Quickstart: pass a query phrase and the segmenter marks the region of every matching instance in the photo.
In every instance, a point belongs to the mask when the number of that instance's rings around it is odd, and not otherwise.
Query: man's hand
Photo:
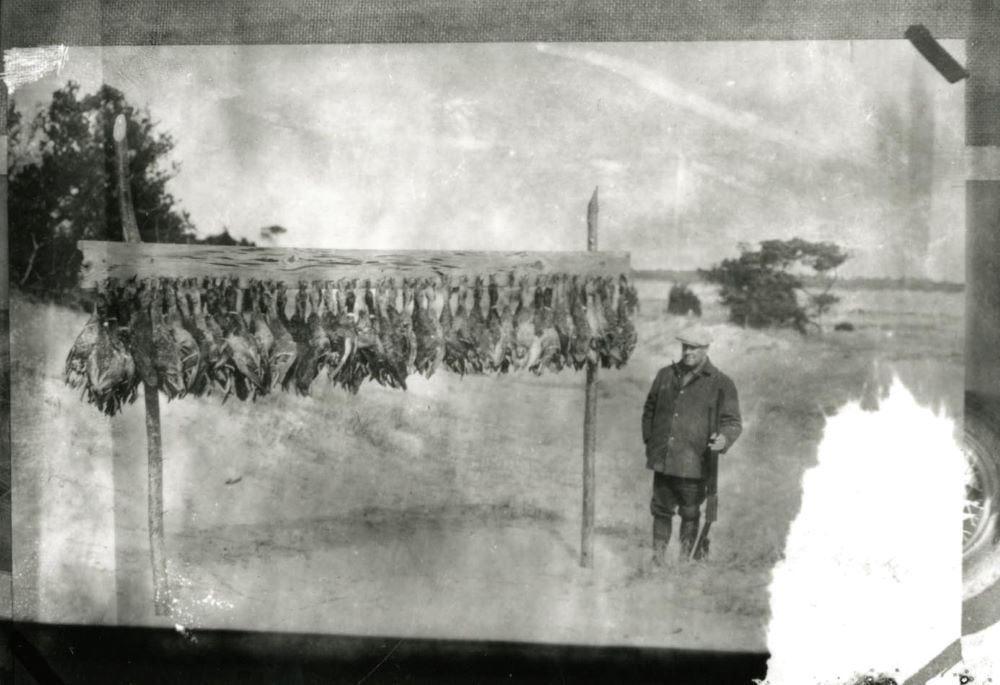
[[[711,436],[709,447],[712,451],[720,452],[724,450],[727,444],[726,437],[720,433],[716,433]]]

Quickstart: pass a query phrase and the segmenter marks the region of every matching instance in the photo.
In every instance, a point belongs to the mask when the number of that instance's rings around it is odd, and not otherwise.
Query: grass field
[[[580,531],[583,374],[568,373],[541,377],[461,378],[442,372],[402,393],[368,385],[355,397],[317,381],[314,397],[272,396],[250,405],[204,398],[163,403],[167,547],[176,600],[175,622],[186,626],[731,649],[764,649],[770,575],[800,502],[800,476],[814,463],[825,417],[848,400],[874,394],[897,372],[920,400],[955,415],[962,405],[962,293],[851,290],[823,323],[850,320],[857,330],[804,337],[791,332],[747,331],[728,325],[709,288],[696,286],[716,341],[710,356],[738,384],[745,421],[744,435],[720,465],[720,520],[713,529],[713,557],[697,567],[675,563],[663,573],[648,569],[650,473],[645,468],[639,425],[641,408],[653,374],[678,353],[672,336],[687,322],[664,314],[667,283],[640,282],[639,346],[628,368],[599,374],[596,565],[591,572],[577,567]],[[62,385],[63,358],[85,319],[77,313],[15,297],[12,302],[12,365],[16,611],[21,618],[70,622],[115,622],[116,616],[111,423]],[[141,401],[116,421],[114,435],[121,452],[145,460]],[[148,573],[146,550],[135,549],[137,573]],[[147,614],[134,620],[155,624],[150,600]],[[144,492],[126,494],[144,507]],[[140,581],[132,593],[148,592]]]

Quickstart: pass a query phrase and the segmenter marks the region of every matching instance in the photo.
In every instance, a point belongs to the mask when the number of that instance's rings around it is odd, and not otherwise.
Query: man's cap
[[[693,327],[684,330],[676,336],[677,340],[685,344],[700,347],[707,347],[712,343],[713,339],[709,331],[701,327]]]

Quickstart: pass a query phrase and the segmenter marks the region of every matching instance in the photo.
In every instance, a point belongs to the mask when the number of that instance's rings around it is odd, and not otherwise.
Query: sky
[[[880,153],[879,107],[896,106],[904,126],[915,116],[908,92],[917,78],[925,91],[921,104],[934,114],[931,244],[920,276],[951,280],[963,279],[964,85],[949,85],[904,41],[879,42],[494,44],[434,44],[71,48],[64,69],[13,93],[17,106],[30,113],[70,78],[90,93],[104,81],[122,90],[132,104],[148,108],[159,127],[177,141],[172,157],[181,167],[169,187],[202,235],[229,229],[232,234],[260,242],[260,228],[277,223],[289,229],[277,245],[350,249],[579,250],[586,248],[586,205],[596,186],[600,189],[600,249],[629,251],[636,269],[695,269],[738,254],[739,244],[794,237],[838,242],[852,253],[841,275],[896,276],[892,254],[908,242],[899,225],[907,204],[885,186],[907,161],[887,162]],[[945,47],[963,62],[963,44],[948,42]]]

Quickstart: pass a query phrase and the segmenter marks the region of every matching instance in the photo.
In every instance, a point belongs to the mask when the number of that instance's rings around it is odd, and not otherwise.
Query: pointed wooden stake
[[[597,399],[597,365],[592,363],[587,365],[586,378],[583,454],[583,497],[580,565],[584,568],[593,568],[593,534],[595,514],[596,445]],[[597,251],[598,221],[598,190],[596,187],[588,206],[587,218],[588,234],[588,251]]]
[[[148,501],[148,526],[150,553],[152,568],[154,609],[157,616],[171,616],[171,600],[166,563],[164,525],[162,436],[158,390],[155,385],[144,383],[144,395],[146,416]],[[116,116],[113,133],[116,152],[119,203],[125,243],[141,243],[131,197],[128,167],[127,123],[123,114]],[[133,496],[131,492],[120,493],[116,487],[116,496]],[[128,587],[134,587],[127,579],[119,584]],[[122,522],[118,522],[115,527],[123,529]],[[124,511],[128,507],[115,507]]]

